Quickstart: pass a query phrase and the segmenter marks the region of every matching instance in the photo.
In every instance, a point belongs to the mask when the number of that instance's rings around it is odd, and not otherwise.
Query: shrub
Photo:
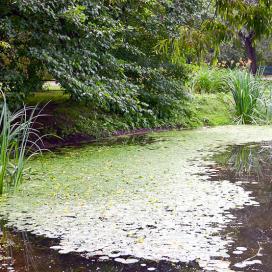
[[[226,92],[227,88],[225,78],[226,78],[228,74],[228,70],[226,69],[218,69],[220,68],[202,66],[194,73],[190,79],[189,88],[195,93],[211,93]]]
[[[41,89],[44,79],[53,78],[60,84],[71,99],[79,103],[83,102],[91,108],[126,116],[134,123],[138,123],[143,117],[151,121],[170,116],[170,112],[182,95],[180,85],[184,72],[179,73],[175,78],[169,76],[174,70],[169,63],[169,57],[154,52],[154,48],[158,41],[173,35],[172,27],[177,24],[171,15],[172,5],[163,1],[110,1],[56,0],[46,1],[42,0],[16,1],[3,0],[1,4],[0,33],[0,80],[9,86],[10,92],[16,94],[14,102],[19,103],[18,94],[22,101],[32,93]],[[167,25],[162,23],[162,15],[168,21]],[[176,71],[181,70],[174,67]]]

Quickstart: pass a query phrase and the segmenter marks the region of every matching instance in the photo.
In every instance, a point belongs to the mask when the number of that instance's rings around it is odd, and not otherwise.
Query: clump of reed
[[[43,142],[38,130],[33,127],[34,124],[41,115],[41,110],[38,110],[37,106],[33,107],[28,107],[24,106],[21,110],[16,111],[15,113],[11,113],[8,107],[5,95],[1,91],[1,99],[0,134],[0,196],[5,192],[14,191],[22,182],[24,172],[26,168],[26,162],[33,156],[42,152],[42,148],[41,147]]]
[[[241,124],[258,124],[263,123],[270,118],[270,100],[266,93],[267,87],[265,83],[259,75],[254,76],[246,70],[237,70],[239,69],[231,71],[226,80],[226,84],[228,88],[231,92],[233,97],[235,109],[236,116],[237,118],[236,123]]]
[[[197,93],[205,94],[206,93],[217,93],[228,92],[225,79],[228,75],[229,73],[229,69],[226,69],[214,67],[201,66],[190,78],[190,82],[189,86],[192,91],[192,92]]]

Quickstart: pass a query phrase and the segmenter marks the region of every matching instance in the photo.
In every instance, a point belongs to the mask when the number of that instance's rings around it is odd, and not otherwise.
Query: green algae
[[[125,139],[120,142],[109,142],[103,145],[94,145],[77,148],[66,148],[55,154],[47,154],[30,162],[31,175],[20,191],[6,201],[0,208],[0,213],[9,221],[9,225],[41,235],[54,238],[60,238],[60,245],[54,248],[63,253],[76,252],[92,255],[111,256],[112,252],[119,252],[118,256],[130,256],[154,260],[163,259],[186,262],[198,259],[202,267],[209,267],[212,257],[227,257],[227,246],[229,241],[222,238],[218,233],[231,221],[225,213],[228,209],[241,208],[246,204],[255,204],[249,193],[238,186],[227,181],[213,182],[208,181],[205,158],[217,151],[225,149],[227,145],[272,140],[272,127],[229,126],[209,129],[201,129],[189,131],[173,131],[149,134],[143,142],[127,144]],[[212,265],[218,265],[221,271],[228,271],[228,264],[219,262],[215,264],[213,259]]]
[[[45,154],[41,158],[33,160],[30,164],[31,170],[31,175],[19,194],[29,194],[33,199],[37,196],[49,198],[69,198],[77,197],[80,199],[85,199],[103,197],[120,193],[124,190],[133,190],[143,186],[148,186],[158,182],[158,177],[172,178],[166,174],[176,165],[171,165],[172,161],[175,161],[175,156],[180,161],[191,159],[195,156],[200,157],[209,151],[222,145],[252,141],[259,141],[272,138],[272,132],[270,128],[266,127],[236,127],[228,126],[219,128],[207,129],[202,129],[190,131],[177,131],[154,133],[149,133],[150,142],[144,145],[138,144],[128,145],[121,143],[108,142],[107,145],[93,145],[80,148],[67,148],[53,154]]]

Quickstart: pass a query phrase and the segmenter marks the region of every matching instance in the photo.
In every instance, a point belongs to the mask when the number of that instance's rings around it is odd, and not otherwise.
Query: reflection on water
[[[32,235],[26,232],[16,232],[15,230],[7,229],[2,221],[0,232],[0,271],[11,272],[83,272],[90,271],[113,272],[130,272],[159,271],[166,272],[170,271],[177,272],[196,272],[200,271],[196,263],[192,262],[188,264],[177,263],[173,263],[165,261],[156,262],[147,260],[138,260],[131,257],[123,258],[125,257],[115,259],[115,261],[105,256],[101,257],[84,258],[75,254],[60,254],[49,247],[56,245],[58,241],[53,239],[49,239]],[[123,265],[122,261],[126,261],[127,263]]]
[[[226,152],[213,156],[217,163],[217,174],[211,178],[217,180],[229,180],[241,186],[246,190],[252,192],[251,196],[254,197],[259,204],[248,206],[243,209],[230,211],[236,218],[225,232],[227,236],[231,236],[234,242],[229,250],[230,258],[233,270],[244,271],[264,271],[269,272],[272,268],[272,176],[272,161],[271,157],[272,153],[271,143],[258,144],[230,147]]]
[[[217,161],[224,165],[228,167],[229,170],[237,176],[249,176],[254,175],[258,179],[262,177],[265,173],[264,168],[271,165],[272,151],[272,146],[268,144],[264,144],[260,145],[256,144],[249,144],[247,145],[238,145],[230,148],[226,153],[222,153],[215,156],[214,157]]]
[[[68,145],[68,146],[55,149],[54,152],[57,152],[58,154],[65,153],[65,151],[68,151],[74,148],[81,149],[83,149],[91,145],[92,146],[110,147],[129,146],[145,146],[150,145],[157,142],[161,142],[164,140],[157,137],[153,137],[151,132],[148,134],[130,135],[126,135],[115,137],[110,138],[102,139],[98,141],[95,141],[90,144],[91,143],[81,143],[72,145]]]

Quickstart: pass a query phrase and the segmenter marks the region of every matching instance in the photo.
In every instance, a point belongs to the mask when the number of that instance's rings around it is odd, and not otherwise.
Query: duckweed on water
[[[227,248],[232,239],[223,239],[219,234],[233,218],[228,214],[228,209],[241,208],[245,205],[257,204],[246,190],[226,180],[216,181],[208,181],[208,162],[204,162],[204,158],[216,151],[225,149],[226,145],[266,140],[272,140],[272,128],[264,127],[241,127],[237,126],[187,131],[176,131],[150,134],[152,141],[144,145],[134,144],[126,145],[120,144],[88,146],[77,149],[66,149],[57,154],[48,154],[31,162],[32,178],[21,190],[2,204],[0,211],[3,217],[9,221],[8,225],[40,235],[60,239],[60,244],[53,247],[61,253],[77,252],[85,256],[107,256],[114,259],[124,256],[154,260],[168,260],[176,262],[188,262],[196,259],[202,267],[219,271],[229,271],[229,263],[223,259],[228,257]]]

